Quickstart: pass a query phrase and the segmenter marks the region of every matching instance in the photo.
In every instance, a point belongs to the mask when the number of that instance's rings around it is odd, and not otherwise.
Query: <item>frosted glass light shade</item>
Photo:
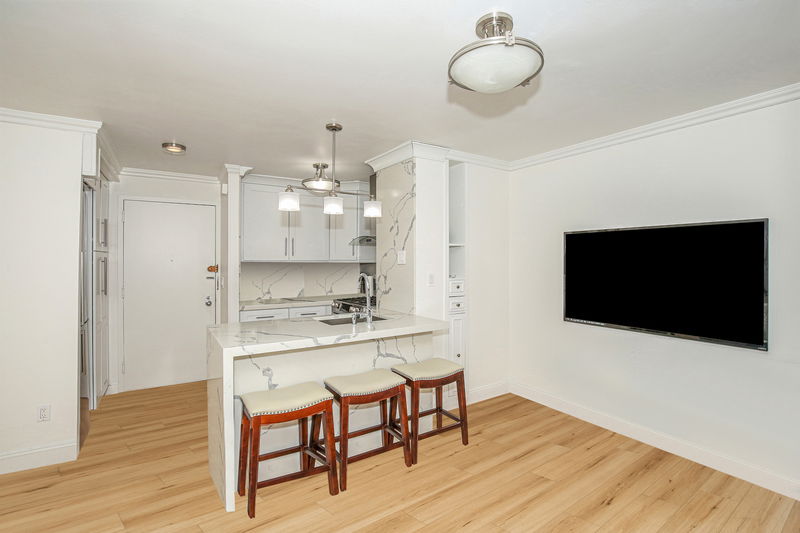
[[[299,194],[300,193],[289,191],[285,192],[278,192],[278,209],[281,211],[300,211]]]
[[[382,215],[382,204],[380,201],[371,200],[367,201],[364,201],[363,205],[364,209],[363,216],[367,218],[380,218]]]
[[[323,213],[331,215],[340,215],[344,213],[343,206],[343,198],[336,196],[326,196],[323,200]]]
[[[456,55],[450,66],[450,76],[457,84],[481,93],[498,93],[510,90],[536,74],[540,71],[543,64],[543,58],[540,50],[535,49],[522,43],[523,39],[518,38],[516,44],[509,46],[502,41],[477,47],[471,50],[463,52],[460,56]]]

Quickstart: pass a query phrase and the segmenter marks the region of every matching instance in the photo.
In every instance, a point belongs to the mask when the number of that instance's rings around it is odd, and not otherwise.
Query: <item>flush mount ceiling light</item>
[[[181,155],[185,154],[187,149],[186,146],[175,142],[164,142],[161,146],[164,151],[172,155]]]
[[[480,39],[462,48],[451,58],[448,68],[448,75],[450,83],[471,91],[490,94],[504,92],[518,86],[527,86],[543,67],[544,59],[541,48],[531,40],[512,36],[513,20],[510,14],[502,12],[494,12],[482,16],[477,22],[475,31]]]

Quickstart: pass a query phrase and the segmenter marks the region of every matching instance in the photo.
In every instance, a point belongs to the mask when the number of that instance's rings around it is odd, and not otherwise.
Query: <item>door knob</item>
[[[205,303],[206,306],[212,306],[213,304],[213,303],[210,296],[206,296]]]

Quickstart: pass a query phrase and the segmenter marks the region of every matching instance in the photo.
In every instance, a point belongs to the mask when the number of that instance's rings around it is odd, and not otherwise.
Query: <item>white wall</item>
[[[217,242],[220,243],[221,228],[220,199],[220,184],[215,182],[204,182],[169,179],[148,178],[126,175],[123,168],[119,183],[111,183],[109,219],[109,235],[113,236],[109,244],[109,353],[110,382],[109,393],[121,392],[120,383],[123,343],[123,335],[121,288],[122,270],[121,258],[122,234],[122,204],[125,199],[142,199],[187,202],[212,205],[216,206],[217,215]],[[219,243],[217,247],[217,257],[221,255]],[[219,317],[220,298],[218,293],[217,298]]]
[[[510,202],[510,366],[511,390],[800,499],[800,303],[800,101],[794,101],[512,172]],[[754,218],[770,218],[769,298],[770,302],[769,353],[565,322],[562,318],[562,232],[573,230]]]
[[[82,137],[81,132],[57,130],[25,125],[0,123],[0,248],[2,252],[0,284],[1,303],[0,316],[0,473],[76,459],[78,449],[79,253]],[[37,407],[51,405],[51,421],[37,423]]]
[[[509,243],[508,230],[509,172],[489,168],[467,163],[465,168],[466,178],[466,275],[467,335],[467,378],[469,389],[470,401],[477,401],[507,392],[507,374],[509,346],[508,260],[509,254]]]

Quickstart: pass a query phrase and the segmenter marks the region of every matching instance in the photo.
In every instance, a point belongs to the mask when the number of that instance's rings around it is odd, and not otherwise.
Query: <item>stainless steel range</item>
[[[364,313],[367,309],[367,301],[366,296],[358,297],[346,298],[334,300],[332,308],[333,312],[337,314],[350,313]],[[375,296],[371,296],[371,307],[374,308],[376,304],[376,300]]]

